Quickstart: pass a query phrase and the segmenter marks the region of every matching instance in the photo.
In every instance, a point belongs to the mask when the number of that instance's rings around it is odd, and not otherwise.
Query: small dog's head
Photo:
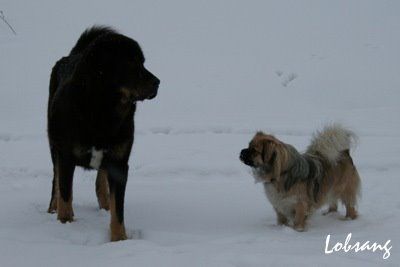
[[[245,164],[251,167],[255,170],[256,175],[265,182],[269,183],[279,179],[281,173],[285,168],[287,164],[288,158],[288,154],[286,149],[286,145],[271,135],[264,134],[263,132],[258,132],[253,138],[250,142],[248,148],[243,149],[240,154],[240,160]]]

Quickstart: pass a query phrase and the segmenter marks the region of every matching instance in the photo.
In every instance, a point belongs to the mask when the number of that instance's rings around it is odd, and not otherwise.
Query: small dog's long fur
[[[357,217],[356,205],[360,189],[360,177],[350,155],[350,148],[354,145],[357,138],[354,133],[338,124],[332,124],[315,133],[306,151],[301,154],[292,146],[284,143],[273,136],[260,132],[255,135],[247,148],[241,151],[240,159],[247,165],[251,166],[256,180],[264,183],[265,192],[277,214],[278,224],[293,224],[294,230],[305,231],[307,217],[323,205],[329,204],[329,212],[337,211],[337,201],[341,200],[346,208],[346,217],[352,219]]]

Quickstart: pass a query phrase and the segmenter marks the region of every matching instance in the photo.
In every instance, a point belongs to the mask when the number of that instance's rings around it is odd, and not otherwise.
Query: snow
[[[400,205],[398,172],[400,168],[400,77],[398,73],[400,66],[400,3],[396,1],[162,1],[29,1],[3,0],[0,8],[17,33],[16,37],[0,20],[0,266],[291,266],[399,266],[399,235]],[[94,187],[95,173],[77,169],[74,181],[74,200],[75,222],[60,224],[54,215],[46,212],[50,198],[52,169],[46,135],[46,115],[49,75],[54,62],[69,51],[84,28],[96,23],[110,25],[140,42],[146,57],[146,66],[162,80],[158,98],[140,104],[136,117],[136,133],[125,203],[125,220],[130,240],[114,243],[108,242],[109,213],[98,210]],[[290,228],[277,226],[273,209],[266,199],[261,184],[255,184],[249,169],[238,160],[239,153],[258,129],[270,132],[301,150],[306,148],[314,131],[331,122],[341,122],[359,135],[359,145],[352,153],[362,180],[362,198],[359,205],[360,217],[354,221],[343,221],[343,206],[338,213],[323,217],[319,211],[310,219],[308,232],[298,233]],[[378,242],[383,244],[390,239],[392,247],[389,259],[383,261],[381,251],[324,253],[326,235],[331,234],[331,243],[344,242],[348,233],[352,233],[352,242]]]

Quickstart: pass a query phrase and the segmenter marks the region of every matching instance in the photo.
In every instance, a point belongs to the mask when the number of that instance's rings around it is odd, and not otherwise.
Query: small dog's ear
[[[265,140],[263,141],[262,154],[262,158],[264,163],[272,163],[276,156],[276,152],[274,148],[276,146],[269,140]]]
[[[267,161],[268,152],[267,143],[265,140],[263,143],[261,155],[262,155],[262,159],[264,163]]]
[[[273,169],[273,176],[276,180],[281,176],[281,172],[287,169],[287,167],[289,156],[286,147],[286,145],[271,135],[268,139],[264,140],[263,149],[263,159],[264,163],[269,164]]]
[[[275,150],[272,154],[271,158],[269,159],[269,163],[272,165],[273,164],[275,160],[277,155],[276,151]]]

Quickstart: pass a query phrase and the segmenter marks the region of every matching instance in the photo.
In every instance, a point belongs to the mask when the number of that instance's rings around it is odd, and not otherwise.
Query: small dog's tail
[[[324,157],[330,164],[334,165],[338,162],[345,151],[349,151],[351,147],[355,146],[357,140],[357,136],[351,131],[345,128],[339,124],[336,123],[331,125],[325,126],[321,131],[317,131],[313,136],[311,143],[307,149],[307,153],[320,155]]]
[[[83,52],[89,45],[92,42],[101,35],[111,33],[116,33],[116,31],[110,27],[104,26],[94,26],[92,27],[87,29],[83,32],[75,45],[72,49],[70,53],[70,55],[75,55]]]

